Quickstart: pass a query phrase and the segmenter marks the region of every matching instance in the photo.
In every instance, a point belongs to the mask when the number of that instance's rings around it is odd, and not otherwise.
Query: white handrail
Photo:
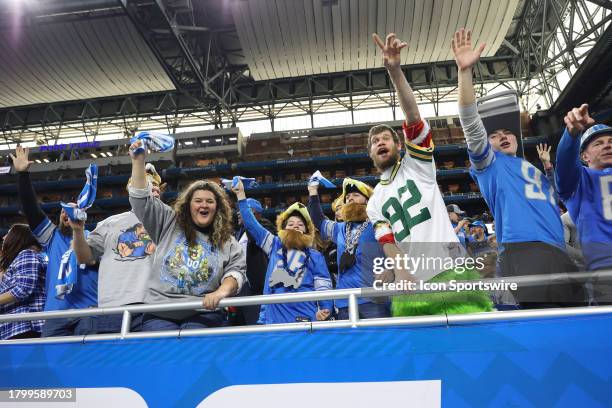
[[[346,289],[227,298],[220,301],[219,307],[258,305],[341,299],[348,299],[348,321],[303,322],[280,324],[167,331],[130,333],[131,316],[136,313],[145,313],[193,310],[204,311],[200,301],[98,308],[0,315],[0,322],[26,321],[122,314],[121,332],[116,334],[99,334],[0,341],[0,345],[5,344],[24,344],[47,343],[80,342],[99,340],[196,336],[216,334],[259,333],[285,331],[310,331],[323,329],[349,327],[349,328],[391,326],[410,326],[415,327],[443,325],[451,325],[508,320],[561,317],[589,315],[612,314],[612,306],[525,310],[481,313],[461,315],[449,315],[369,319],[363,321],[359,319],[359,304],[357,299],[365,297],[371,298],[423,293],[446,292],[450,289],[402,291],[398,290],[378,290],[371,288]],[[461,283],[475,283],[482,282],[488,284],[503,282],[520,284],[522,287],[546,284],[564,284],[570,280],[574,282],[607,278],[612,278],[612,271],[599,271],[525,276],[507,278],[461,281]]]

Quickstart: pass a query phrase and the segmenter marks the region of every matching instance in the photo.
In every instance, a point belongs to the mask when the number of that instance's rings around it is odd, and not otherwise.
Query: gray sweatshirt
[[[146,304],[185,301],[198,301],[206,294],[217,290],[224,279],[230,276],[236,279],[240,288],[244,282],[246,266],[240,245],[233,237],[219,248],[213,247],[208,235],[197,232],[196,245],[189,248],[183,231],[177,223],[175,211],[160,200],[151,196],[151,185],[144,189],[129,188],[129,198],[132,209],[157,247],[148,282],[148,289],[144,299]],[[194,313],[179,313],[171,316],[178,319],[186,317]]]
[[[130,211],[112,216],[98,223],[97,228],[88,235],[87,242],[91,249],[94,258],[100,261],[98,284],[98,307],[111,307],[143,302],[147,291],[149,278],[154,257],[155,245],[152,241],[134,212]]]

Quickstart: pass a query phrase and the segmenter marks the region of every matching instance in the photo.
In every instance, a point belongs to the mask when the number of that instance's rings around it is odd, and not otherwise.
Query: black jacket
[[[247,231],[248,244],[247,242],[246,265],[246,275],[248,280],[252,295],[259,295],[263,294],[264,283],[269,259],[265,252],[256,244],[254,240]],[[263,227],[273,234],[275,234],[275,228],[272,222],[265,218],[262,218],[258,220]],[[237,239],[239,239],[245,231],[243,227],[238,234]]]

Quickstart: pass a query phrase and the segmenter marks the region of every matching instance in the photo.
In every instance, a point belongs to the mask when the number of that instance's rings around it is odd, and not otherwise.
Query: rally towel
[[[87,218],[86,210],[92,206],[96,196],[98,173],[97,164],[93,163],[86,169],[86,183],[78,197],[77,206],[73,208],[71,205],[61,202],[62,207],[72,221],[85,221]]]
[[[151,131],[144,131],[139,133],[130,140],[131,144],[139,140],[141,141],[142,145],[134,150],[132,154],[137,155],[144,152],[148,148],[153,151],[158,152],[167,152],[173,150],[175,142],[173,136],[159,132]]]
[[[231,188],[236,186],[238,182],[238,180],[242,180],[245,189],[253,188],[258,186],[258,184],[255,179],[256,178],[249,178],[238,176],[234,176],[232,180],[226,179],[221,178],[221,183],[225,189],[230,190],[231,190]]]
[[[55,297],[58,299],[63,300],[66,294],[71,293],[77,282],[79,269],[85,269],[86,265],[84,264],[78,265],[76,255],[72,249],[68,249],[62,257],[58,274],[58,282],[55,288],[56,292]]]
[[[336,188],[336,185],[329,180],[323,176],[319,170],[318,170],[314,173],[313,173],[309,180],[308,185],[309,186],[317,186],[320,184],[327,188]]]

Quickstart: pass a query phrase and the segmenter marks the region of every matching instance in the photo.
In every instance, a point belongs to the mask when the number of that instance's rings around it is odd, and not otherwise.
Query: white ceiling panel
[[[2,60],[0,67],[0,107],[7,107],[99,98],[120,95],[165,91],[175,89],[170,79],[145,42],[127,17],[118,16],[82,21],[31,25],[16,38],[10,30],[0,30],[0,53]]]
[[[450,40],[455,30],[462,27],[471,28],[478,43],[487,43],[483,56],[491,56],[496,53],[510,25],[519,0],[341,0],[333,1],[311,0],[242,0],[232,2],[232,10],[240,39],[248,64],[255,79],[260,80],[381,67],[381,54],[370,38],[374,31],[383,37],[390,32],[395,32],[401,40],[408,42],[410,48],[402,54],[402,64],[416,64],[454,59],[450,47]]]

